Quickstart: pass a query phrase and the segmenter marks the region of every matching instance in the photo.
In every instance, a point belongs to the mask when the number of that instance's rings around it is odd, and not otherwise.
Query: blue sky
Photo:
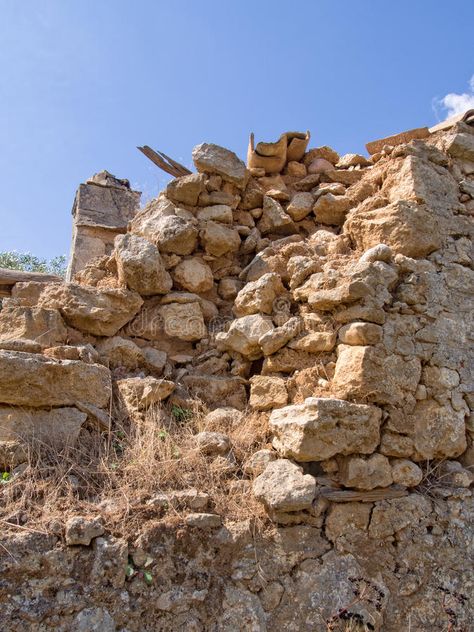
[[[430,0],[361,0],[357,2],[321,0],[242,0],[235,2],[208,0],[0,0],[0,250],[16,249],[47,257],[68,253],[71,229],[70,211],[77,185],[102,168],[127,179],[149,199],[166,183],[166,176],[137,151],[136,145],[149,144],[190,166],[192,146],[204,141],[225,145],[245,157],[249,131],[254,131],[258,140],[275,140],[282,131],[311,129],[313,146],[329,144],[341,152],[364,152],[364,142],[412,127],[430,125],[447,114],[440,100],[449,95],[471,104],[473,85],[469,83],[474,73],[474,1],[452,0],[448,5]]]

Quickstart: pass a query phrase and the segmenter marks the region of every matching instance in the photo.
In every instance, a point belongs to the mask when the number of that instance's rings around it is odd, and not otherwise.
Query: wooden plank
[[[394,485],[394,486],[366,491],[344,489],[336,489],[328,487],[319,488],[319,495],[322,497],[334,502],[373,502],[388,499],[404,497],[408,495],[408,491],[404,488],[400,487]]]
[[[161,152],[157,153],[150,147],[146,145],[142,147],[137,147],[142,153],[161,169],[167,173],[175,177],[179,177],[185,175],[189,175],[191,172],[185,167],[174,161]]]
[[[12,286],[19,282],[35,281],[36,282],[60,282],[64,280],[61,277],[51,274],[35,272],[28,272],[4,268],[0,268],[0,286]]]

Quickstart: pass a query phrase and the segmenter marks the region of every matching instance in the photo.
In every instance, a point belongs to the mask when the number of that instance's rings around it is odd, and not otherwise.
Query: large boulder
[[[112,336],[138,313],[143,301],[138,293],[123,289],[98,289],[73,283],[55,283],[47,286],[40,295],[38,306],[50,309],[58,309],[63,317],[67,324],[81,331],[98,336]]]
[[[67,330],[64,322],[58,310],[23,306],[8,305],[3,307],[0,313],[0,342],[23,339],[34,341],[44,348],[62,344],[66,341],[67,335]]]
[[[225,180],[234,184],[241,189],[245,188],[248,177],[248,173],[245,164],[234,152],[214,144],[202,143],[194,148],[192,154],[193,161],[198,171],[210,174],[218,174]]]
[[[314,477],[308,474],[304,474],[301,467],[285,459],[278,459],[270,462],[262,473],[255,480],[253,484],[253,494],[259,500],[270,510],[281,512],[290,512],[310,509],[316,494],[316,482]]]
[[[302,404],[291,405],[273,411],[270,417],[269,427],[274,434],[273,445],[278,452],[284,456],[301,462],[325,460],[339,454],[349,455],[355,453],[371,454],[376,448],[380,439],[381,410],[374,406],[355,404],[339,399],[310,397]]]
[[[168,293],[172,286],[172,280],[163,263],[158,248],[143,237],[128,233],[124,235],[118,235],[115,240],[115,257],[120,281],[143,296]]]
[[[76,401],[88,403],[100,407],[104,407],[108,404],[111,393],[110,371],[104,366],[69,360],[58,361],[36,354],[0,350],[0,403],[22,406],[36,407],[55,406],[69,406],[74,405]]]

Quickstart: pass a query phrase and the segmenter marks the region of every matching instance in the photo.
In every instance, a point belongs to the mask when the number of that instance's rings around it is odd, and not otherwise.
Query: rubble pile
[[[427,462],[441,463],[445,485],[439,499],[464,525],[455,545],[460,559],[467,541],[464,518],[472,496],[468,489],[474,479],[472,350],[473,286],[472,215],[474,211],[474,127],[459,121],[448,129],[430,134],[425,128],[368,144],[370,156],[340,155],[329,147],[309,148],[310,133],[286,132],[275,144],[250,141],[247,165],[231,151],[205,142],[192,150],[196,173],[177,178],[130,219],[126,232],[116,235],[111,253],[89,260],[68,283],[17,283],[0,311],[0,466],[11,471],[25,460],[24,439],[33,434],[62,444],[76,440],[86,422],[101,431],[113,425],[115,414],[127,415],[137,423],[152,405],[177,406],[186,411],[199,403],[211,414],[255,410],[268,422],[270,444],[251,456],[240,474],[285,539],[286,563],[269,570],[262,589],[245,547],[226,587],[217,625],[203,622],[198,589],[171,588],[160,595],[158,609],[173,616],[161,629],[272,630],[284,619],[289,630],[327,630],[315,615],[329,604],[323,593],[338,589],[351,595],[351,582],[368,568],[380,597],[356,612],[375,629],[396,630],[400,609],[417,610],[415,593],[425,580],[409,559],[418,545],[411,537],[417,529],[443,538],[450,518],[430,532],[437,506],[420,492]],[[232,448],[225,433],[203,433],[195,439],[212,458],[220,458]],[[187,517],[187,526],[210,530],[221,527],[221,516],[194,512]],[[436,629],[436,608],[429,606],[412,620],[412,630]],[[87,545],[105,531],[96,525],[89,539],[75,523],[69,544]],[[308,546],[312,553],[298,557],[298,567],[290,582],[290,551]],[[396,547],[404,541],[406,560],[400,550],[384,561],[380,546]],[[408,603],[388,604],[389,583]],[[378,571],[384,565],[401,581],[397,586]],[[109,629],[107,615],[98,613],[101,628],[77,627],[82,630]],[[291,599],[305,615],[290,616]],[[418,553],[421,561],[429,544],[425,537]],[[467,570],[458,558],[459,578]]]

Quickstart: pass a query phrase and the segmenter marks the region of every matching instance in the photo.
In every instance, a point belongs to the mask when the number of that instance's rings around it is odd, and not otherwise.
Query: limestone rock
[[[188,291],[196,293],[202,293],[212,289],[214,280],[211,268],[200,258],[195,257],[190,259],[186,259],[180,262],[173,270],[173,277],[175,281]]]
[[[408,201],[398,201],[384,207],[373,210],[355,209],[348,218],[344,226],[344,230],[354,241],[357,247],[362,250],[366,250],[380,243],[384,243],[390,247],[394,253],[399,253],[409,257],[425,257],[441,246],[442,238],[438,218],[425,207]]]
[[[236,319],[232,322],[228,331],[216,334],[216,341],[221,348],[238,352],[250,360],[255,360],[262,356],[262,350],[259,341],[263,335],[273,329],[271,318],[255,314]]]
[[[333,390],[341,398],[366,398],[373,402],[399,404],[408,397],[413,396],[419,381],[421,373],[421,364],[418,358],[412,356],[408,359],[392,354],[386,354],[375,347],[367,346],[353,346],[339,345],[338,350],[338,355],[333,382]]]
[[[414,460],[419,461],[448,458],[461,455],[466,450],[465,410],[454,410],[449,404],[441,405],[434,400],[428,399],[417,402],[412,415],[409,416],[409,434],[413,441],[416,452]]]
[[[249,403],[252,408],[263,411],[281,407],[286,405],[288,400],[288,394],[286,389],[285,382],[282,378],[262,376],[253,376],[250,380],[251,387],[250,392],[250,398]]]
[[[198,231],[196,227],[189,221],[181,217],[174,215],[161,217],[156,224],[154,233],[148,237],[158,246],[161,253],[167,253],[181,255],[189,255],[195,250],[197,245]]]
[[[326,535],[330,541],[335,542],[338,538],[366,531],[369,524],[372,507],[370,503],[354,502],[349,502],[345,503],[335,503],[330,506],[327,516],[325,526]]]
[[[385,244],[378,244],[368,249],[359,260],[361,262],[372,262],[379,261],[390,262],[392,258],[392,249]]]
[[[372,141],[366,144],[367,151],[372,155],[382,150],[385,145],[396,146],[410,141],[414,139],[422,139],[426,138],[430,135],[429,128],[423,127],[409,130],[384,138]]]
[[[185,520],[187,525],[192,527],[196,527],[202,529],[212,529],[221,527],[222,523],[221,516],[216,514],[206,513],[195,513],[187,515]]]
[[[472,134],[460,133],[448,137],[445,148],[447,153],[456,158],[472,162],[474,162],[474,137]]]
[[[36,440],[46,444],[60,448],[66,445],[74,445],[78,437],[82,424],[87,420],[87,415],[73,407],[62,407],[45,410],[31,408],[0,406],[0,441]]]
[[[281,326],[270,330],[263,334],[259,341],[259,343],[265,356],[275,353],[296,336],[301,326],[301,319],[297,317],[293,317]]]
[[[253,484],[253,492],[256,498],[262,502],[268,509],[281,512],[289,512],[310,509],[316,493],[316,482],[313,476],[304,473],[301,467],[285,459],[279,459],[269,463],[265,469],[255,480]]]
[[[325,224],[339,226],[343,224],[347,212],[350,207],[350,201],[346,196],[334,195],[331,192],[319,197],[314,205],[313,210],[316,217],[316,221]]]
[[[129,411],[139,410],[143,410],[165,399],[171,394],[175,387],[174,382],[162,379],[157,379],[149,376],[144,378],[140,377],[125,378],[116,381],[118,391],[125,406]]]
[[[392,476],[392,472],[389,461],[385,456],[375,453],[365,459],[357,456],[351,456],[341,459],[338,476],[341,483],[346,487],[350,487],[362,490],[371,490],[377,487],[388,487],[393,481]]]
[[[89,546],[94,538],[102,536],[104,533],[104,527],[100,518],[87,518],[80,516],[71,517],[66,523],[65,528],[65,539],[68,546],[82,545],[83,546]]]
[[[408,487],[414,487],[420,483],[423,477],[423,473],[420,467],[408,459],[397,459],[391,462],[393,482]]]
[[[337,168],[346,168],[358,166],[365,167],[371,164],[364,156],[357,154],[349,153],[342,156],[339,160],[336,165]]]
[[[176,178],[167,185],[166,192],[166,196],[174,202],[192,206],[197,206],[199,196],[205,189],[206,175],[194,173]]]
[[[123,289],[106,289],[98,290],[94,288],[82,286],[72,283],[65,284],[50,284],[42,292],[37,306],[52,309],[58,309],[63,317],[67,324],[81,331],[98,336],[112,336],[138,313],[143,302],[140,296],[135,292]]]
[[[373,510],[369,527],[369,533],[370,537],[379,539],[391,536],[410,525],[415,526],[430,513],[431,509],[430,501],[425,497],[419,494],[410,494],[409,496],[402,498],[388,500],[377,503]]]
[[[219,428],[227,427],[230,428],[235,427],[243,421],[243,415],[241,411],[228,405],[227,407],[219,407],[207,414],[204,419],[204,423],[206,427]]]
[[[290,216],[293,221],[300,221],[310,213],[313,207],[314,200],[312,194],[308,192],[300,192],[293,195],[289,204],[286,209],[286,213]]]
[[[237,317],[259,313],[271,314],[274,307],[275,299],[284,293],[285,289],[282,284],[280,276],[275,273],[268,273],[263,275],[256,281],[247,283],[244,287],[238,294],[235,300],[233,310]]]
[[[300,338],[290,341],[288,346],[293,349],[299,350],[310,353],[330,352],[335,347],[336,335],[332,332],[311,332]]]
[[[263,212],[260,221],[258,222],[257,227],[262,234],[273,233],[290,234],[296,231],[292,218],[284,211],[280,203],[272,198],[266,195],[263,201]]]
[[[58,310],[23,306],[5,305],[0,312],[0,342],[4,342],[23,339],[34,341],[39,344],[41,348],[51,347],[65,342],[67,335],[66,327]]]
[[[169,336],[179,338],[180,340],[191,341],[202,339],[206,334],[206,329],[200,304],[198,302],[180,303],[176,302],[160,306],[159,312],[163,320],[164,328],[165,333]]]
[[[231,446],[230,441],[228,436],[220,432],[204,431],[193,436],[193,440],[200,451],[204,454],[212,456],[213,455],[223,455],[227,454]]]
[[[270,417],[269,427],[274,434],[273,446],[281,455],[300,461],[322,461],[338,454],[347,454],[359,453],[370,454],[378,445],[380,436],[381,410],[373,406],[351,403],[343,400],[328,398],[306,398],[305,403],[288,406],[273,411]]]
[[[172,280],[164,265],[157,247],[142,237],[128,233],[124,235],[120,235],[115,238],[115,256],[119,280],[133,290],[144,296],[167,293],[172,288]]]
[[[267,449],[261,449],[256,452],[249,457],[245,462],[243,466],[244,473],[255,477],[261,474],[269,463],[277,459],[277,454],[273,450]]]
[[[245,164],[234,152],[214,144],[201,143],[194,148],[192,154],[193,161],[198,171],[210,174],[218,174],[226,181],[234,184],[241,189],[245,188],[248,176]]]
[[[197,219],[200,221],[205,221],[210,220],[223,223],[232,224],[233,218],[232,208],[230,206],[223,204],[216,204],[218,205],[208,206],[199,210],[197,214]]]
[[[378,325],[372,323],[360,322],[353,322],[341,327],[338,333],[339,339],[342,343],[350,345],[375,345],[382,341],[383,328]]]
[[[124,367],[131,369],[137,368],[141,366],[145,363],[144,355],[141,349],[132,341],[118,336],[114,336],[103,340],[97,346],[101,361],[111,368]]]
[[[34,407],[49,406],[73,406],[77,400],[92,404],[98,407],[104,407],[108,404],[111,394],[110,371],[103,366],[70,360],[58,361],[46,358],[40,355],[20,352],[0,351],[0,402],[13,405]]]
[[[200,234],[201,243],[208,254],[220,257],[228,253],[232,253],[238,251],[241,241],[240,236],[237,230],[218,222],[211,221],[207,221]]]
[[[240,378],[236,377],[227,377],[207,375],[188,375],[183,378],[183,383],[195,399],[199,399],[210,407],[230,407],[239,411],[245,409],[247,402],[247,398],[244,384]]]

